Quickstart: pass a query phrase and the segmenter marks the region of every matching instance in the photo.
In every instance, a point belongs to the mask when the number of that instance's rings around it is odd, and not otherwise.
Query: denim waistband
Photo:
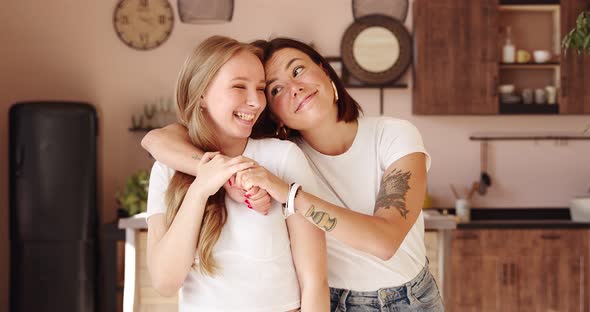
[[[334,288],[330,288],[331,295],[337,295],[342,301],[346,301],[346,297],[361,298],[368,300],[372,299],[379,301],[383,304],[387,304],[388,302],[397,301],[405,298],[409,298],[412,291],[415,287],[420,287],[425,281],[428,282],[433,278],[429,270],[427,261],[427,263],[418,274],[418,275],[411,280],[401,285],[393,287],[381,288],[376,291],[355,291],[346,289]]]

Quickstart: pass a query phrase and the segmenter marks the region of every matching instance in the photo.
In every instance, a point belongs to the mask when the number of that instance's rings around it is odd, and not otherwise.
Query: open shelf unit
[[[557,69],[561,66],[559,62],[555,62],[539,63],[527,62],[529,63],[499,63],[500,70],[501,69]]]
[[[533,4],[529,1],[502,1],[499,7],[499,25],[502,31],[498,45],[498,54],[501,59],[502,51],[506,36],[506,28],[511,26],[512,34],[512,41],[517,50],[524,50],[531,54],[531,59],[525,63],[503,63],[499,60],[498,67],[499,85],[515,85],[514,95],[521,96],[523,89],[543,89],[547,86],[555,86],[559,93],[560,82],[560,6],[558,2],[546,1],[542,4]],[[517,103],[513,104],[503,103],[499,100],[500,114],[559,114],[559,104],[527,104]],[[533,56],[534,50],[547,50],[552,54],[552,58],[547,63],[535,63]]]

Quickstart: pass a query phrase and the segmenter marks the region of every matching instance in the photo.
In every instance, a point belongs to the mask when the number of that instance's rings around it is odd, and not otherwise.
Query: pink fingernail
[[[252,209],[254,208],[250,205],[248,205],[249,210],[250,209]]]
[[[231,179],[228,180],[230,187],[234,185],[233,184],[231,180]]]
[[[247,198],[250,198],[251,195],[247,194],[243,195]]]

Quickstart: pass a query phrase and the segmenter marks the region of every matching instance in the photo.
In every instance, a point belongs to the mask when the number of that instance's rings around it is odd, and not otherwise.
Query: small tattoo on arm
[[[335,218],[330,218],[329,214],[326,213],[321,211],[315,211],[315,207],[316,206],[312,205],[311,206],[307,211],[305,214],[305,217],[311,217],[314,223],[319,227],[323,229],[327,232],[328,232],[332,231],[335,227],[337,223],[337,219]]]
[[[201,156],[200,158],[196,153],[195,155],[191,157],[196,160],[201,160]]]
[[[376,212],[382,208],[387,209],[394,207],[398,210],[403,218],[407,218],[409,211],[406,205],[405,196],[410,188],[408,183],[412,173],[408,171],[404,172],[400,170],[394,169],[393,171],[386,175],[383,179],[377,198],[374,212]]]

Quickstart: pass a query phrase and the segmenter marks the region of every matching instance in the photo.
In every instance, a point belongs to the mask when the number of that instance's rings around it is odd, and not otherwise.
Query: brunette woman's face
[[[270,59],[266,62],[265,69],[267,81],[266,92],[268,103],[273,114],[283,123],[290,128],[303,131],[317,127],[329,118],[336,119],[337,115],[337,107],[335,103],[335,94],[329,77],[325,71],[306,54],[294,48],[285,48],[275,52]]]
[[[208,86],[203,97],[202,106],[207,112],[213,123],[218,134],[223,138],[246,138],[250,136],[254,124],[266,106],[265,89],[265,78],[263,66],[259,58],[249,51],[242,51],[233,56],[222,66]]]

